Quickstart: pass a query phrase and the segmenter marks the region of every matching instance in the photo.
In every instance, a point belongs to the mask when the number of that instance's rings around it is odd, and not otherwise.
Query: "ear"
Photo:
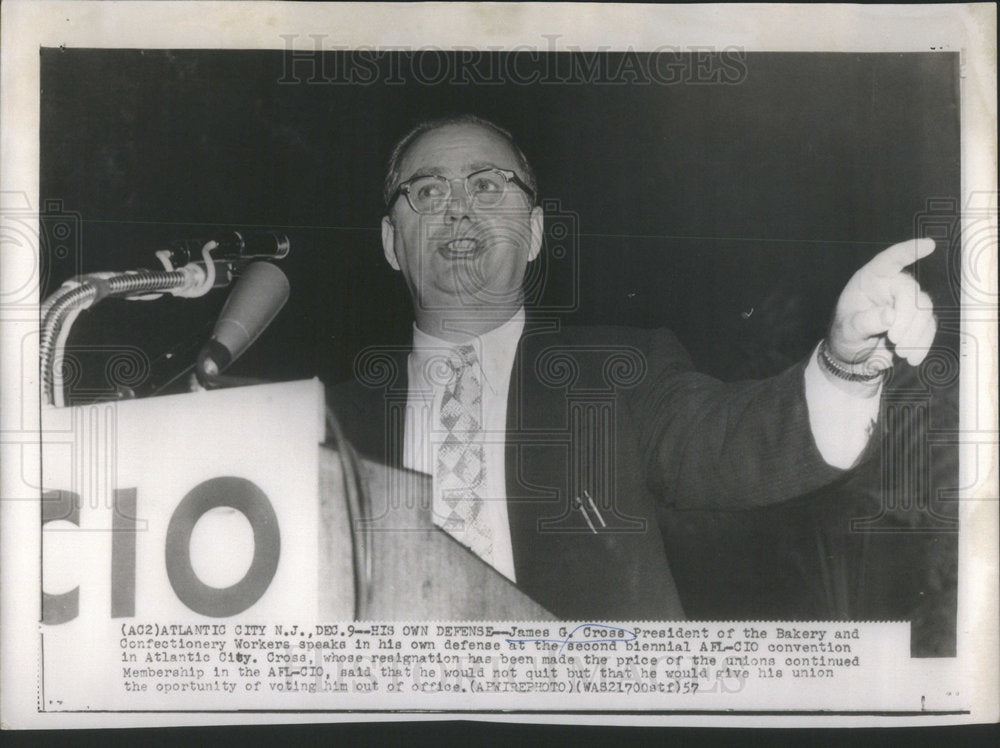
[[[543,209],[539,206],[535,206],[532,210],[530,220],[531,235],[528,255],[527,259],[529,263],[538,257],[542,244],[544,223]]]
[[[384,255],[389,264],[396,270],[400,271],[400,265],[396,256],[394,245],[394,227],[389,216],[383,216],[381,224],[381,235]]]

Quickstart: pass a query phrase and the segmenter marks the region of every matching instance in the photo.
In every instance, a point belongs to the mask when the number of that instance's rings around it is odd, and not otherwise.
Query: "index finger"
[[[878,276],[893,276],[905,268],[933,252],[935,248],[935,241],[930,238],[920,238],[906,241],[893,245],[876,255],[866,266]]]

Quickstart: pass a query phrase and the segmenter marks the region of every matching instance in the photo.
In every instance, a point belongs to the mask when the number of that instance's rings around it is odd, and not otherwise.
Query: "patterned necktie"
[[[493,542],[492,531],[482,516],[486,471],[483,435],[483,412],[481,370],[474,348],[469,344],[456,348],[458,362],[449,362],[454,374],[445,388],[440,409],[440,417],[444,438],[437,451],[436,477],[442,503],[447,513],[441,527],[487,562],[492,564]]]

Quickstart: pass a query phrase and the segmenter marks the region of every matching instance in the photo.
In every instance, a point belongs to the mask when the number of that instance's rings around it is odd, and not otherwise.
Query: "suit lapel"
[[[508,404],[506,462],[507,505],[516,575],[520,586],[540,603],[562,617],[571,616],[585,586],[604,588],[616,572],[604,559],[607,543],[615,540],[609,536],[599,537],[590,530],[582,513],[573,511],[571,494],[581,480],[575,475],[573,450],[581,447],[584,440],[574,440],[570,422],[566,388],[542,381],[541,369],[546,366],[546,358],[566,342],[557,324],[536,321],[526,326],[513,367]]]
[[[371,460],[397,468],[402,466],[406,403],[408,390],[408,348],[379,346],[368,348],[360,352],[355,361],[356,378],[346,387],[334,387],[330,393],[343,430],[358,452]]]
[[[507,417],[506,476],[508,517],[518,586],[562,619],[683,618],[683,613],[670,575],[651,498],[647,492],[631,441],[635,435],[615,389],[600,390],[600,383],[605,382],[604,358],[625,344],[615,341],[603,347],[588,335],[564,334],[556,324],[537,321],[527,323],[512,369]],[[593,501],[591,508],[583,512],[575,500],[585,501],[584,489]]]
[[[544,515],[543,504],[551,506],[559,500],[556,493],[533,487],[524,478],[525,460],[531,458],[532,452],[537,452],[537,445],[531,444],[531,425],[537,425],[538,407],[552,408],[552,393],[546,393],[532,373],[539,336],[558,330],[558,322],[539,322],[528,315],[512,366],[507,406],[505,465],[508,516],[516,575],[518,580],[530,580],[536,577],[535,571],[541,560],[537,553],[536,534],[537,521]],[[534,416],[532,424],[526,422],[526,415],[529,411]]]
[[[395,350],[393,354],[397,375],[384,392],[385,402],[384,410],[386,414],[383,442],[387,451],[387,464],[395,468],[402,468],[403,464],[406,410],[409,389],[408,376],[408,364],[409,354],[407,350]]]

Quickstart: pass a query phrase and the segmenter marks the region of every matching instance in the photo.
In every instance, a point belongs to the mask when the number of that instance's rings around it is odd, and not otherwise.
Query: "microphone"
[[[290,250],[290,242],[286,234],[274,232],[268,232],[253,234],[244,234],[238,231],[229,231],[212,237],[218,246],[213,251],[213,258],[218,262],[242,263],[257,259],[280,260],[287,256]],[[201,259],[201,251],[204,241],[192,240],[174,240],[166,248],[170,261],[176,268]]]
[[[202,348],[197,359],[197,373],[211,378],[218,375],[242,355],[272,321],[289,298],[290,284],[284,273],[273,264],[259,261],[247,266],[226,302],[209,341]]]
[[[290,248],[290,242],[286,235],[273,232],[243,235],[238,231],[232,231],[214,238],[219,245],[218,251],[222,256],[233,255],[243,260],[258,259],[282,259],[288,255]]]

